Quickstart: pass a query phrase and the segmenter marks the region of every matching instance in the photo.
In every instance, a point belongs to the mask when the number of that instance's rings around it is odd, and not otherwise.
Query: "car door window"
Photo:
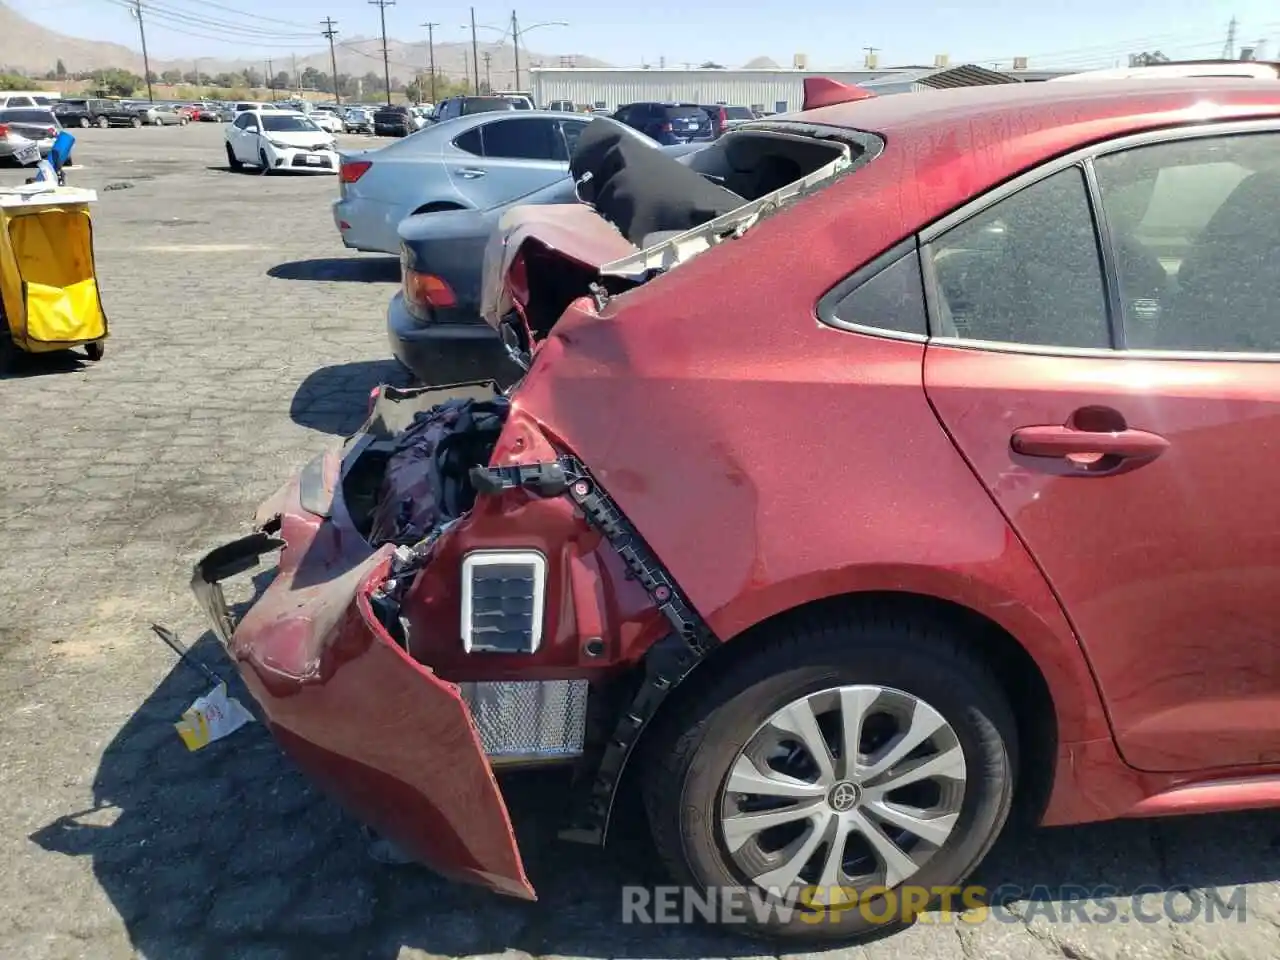
[[[241,130],[245,130],[252,119],[251,115],[247,114],[243,114],[235,120],[233,126]]]
[[[567,162],[572,155],[586,126],[585,122],[565,120],[555,122],[558,129],[557,145],[557,154],[554,159]]]
[[[557,146],[556,141],[561,136],[551,120],[539,118],[501,120],[485,125],[482,132],[485,157],[495,158],[549,161],[560,159],[559,154],[563,152],[563,145]]]
[[[1107,348],[1111,346],[1101,259],[1082,168],[1073,166],[1039,181],[983,209],[929,244],[927,254],[936,290],[935,334],[946,337],[1068,348]]]
[[[1226,352],[1280,352],[1280,306],[1272,282],[1280,269],[1280,155],[1280,133],[1194,138],[1144,146],[1096,158],[1095,167],[1102,205],[1115,258],[1126,346],[1133,349]]]

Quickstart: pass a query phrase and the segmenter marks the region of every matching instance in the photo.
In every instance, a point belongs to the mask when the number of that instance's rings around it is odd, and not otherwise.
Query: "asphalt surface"
[[[443,882],[416,868],[383,866],[367,858],[358,827],[307,786],[257,724],[192,755],[171,725],[208,684],[149,634],[153,621],[175,627],[205,662],[228,673],[187,592],[191,563],[207,548],[248,531],[254,507],[319,449],[359,423],[371,387],[404,377],[388,358],[382,312],[398,278],[395,259],[346,254],[328,215],[335,179],[234,175],[224,168],[219,126],[84,132],[70,182],[100,190],[95,216],[98,269],[113,329],[103,361],[93,365],[69,355],[29,362],[0,388],[0,958],[47,958],[402,958],[501,955],[577,958],[679,958],[777,956],[772,947],[697,926],[622,924],[622,885],[650,882],[643,838],[637,830],[613,853],[561,845],[552,834],[565,787],[555,776],[508,781],[521,841],[541,902],[529,905]],[[1280,818],[1268,813],[1010,832],[974,879],[990,888],[1018,888],[998,918],[971,925],[940,917],[862,947],[829,951],[829,958],[964,960],[1108,960],[1112,958],[1272,958],[1280,955]],[[1205,919],[1210,897],[1229,903],[1243,887],[1246,917]],[[1168,902],[1187,922],[1131,916],[1133,895],[1142,892],[1144,917]],[[1115,893],[1070,915],[1070,899],[1099,884]],[[22,182],[21,172],[0,169],[0,182]]]

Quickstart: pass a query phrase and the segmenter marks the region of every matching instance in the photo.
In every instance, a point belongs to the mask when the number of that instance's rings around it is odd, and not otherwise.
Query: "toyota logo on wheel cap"
[[[860,797],[860,791],[856,785],[848,781],[841,781],[834,786],[830,792],[828,802],[831,808],[837,812],[847,812],[856,806]]]

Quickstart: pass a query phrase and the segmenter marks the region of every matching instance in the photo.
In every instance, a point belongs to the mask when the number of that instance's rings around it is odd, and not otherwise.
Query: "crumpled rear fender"
[[[306,564],[282,562],[280,575],[238,626],[230,646],[247,686],[258,701],[278,742],[300,767],[354,815],[440,874],[517,897],[536,899],[520,858],[508,812],[468,711],[457,689],[411,658],[378,621],[369,597],[387,577],[391,550],[385,547],[330,579],[318,581],[297,574]],[[321,525],[316,541],[332,535],[332,525]],[[323,545],[312,541],[307,548],[327,553]]]

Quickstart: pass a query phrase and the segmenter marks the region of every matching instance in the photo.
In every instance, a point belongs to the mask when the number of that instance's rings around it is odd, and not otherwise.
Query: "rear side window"
[[[724,107],[725,113],[727,119],[732,120],[750,120],[754,119],[754,115],[751,110],[745,107]]]
[[[1072,166],[996,202],[928,244],[928,256],[936,292],[935,334],[939,336],[1041,346],[1105,349],[1111,347],[1104,282],[1098,244],[1082,169]]]
[[[468,153],[478,156],[484,156],[484,148],[480,128],[474,128],[453,139],[454,146]]]
[[[562,159],[563,143],[556,144],[560,134],[549,119],[531,118],[502,120],[487,124],[483,129],[484,156],[491,157],[544,161]]]
[[[923,279],[918,251],[913,241],[889,252],[867,268],[856,273],[821,300],[817,311],[823,321],[836,327],[889,332],[924,337],[928,335],[928,322]]]

